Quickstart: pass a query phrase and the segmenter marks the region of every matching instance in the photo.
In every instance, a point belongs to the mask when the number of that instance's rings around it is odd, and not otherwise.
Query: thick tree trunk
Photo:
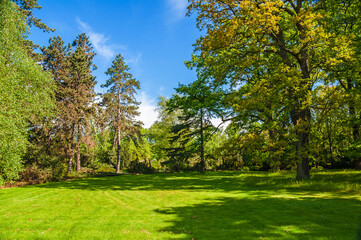
[[[308,155],[309,143],[311,112],[309,108],[291,112],[291,118],[294,125],[296,129],[297,139],[296,149],[297,159],[297,174],[296,178],[300,180],[302,179],[306,179],[310,178],[309,167],[309,159]]]
[[[296,147],[298,160],[297,165],[297,174],[296,178],[300,180],[303,179],[308,179],[310,178],[309,167],[309,160],[307,155],[308,141],[308,135],[307,137],[303,134],[298,134],[299,136],[298,135],[297,149]],[[305,136],[307,139],[305,142]]]
[[[80,133],[81,129],[81,125],[79,123],[78,128],[78,132],[77,147],[77,172],[79,173],[81,169],[81,161],[80,156],[81,158],[80,152],[81,148],[80,144],[81,142]]]
[[[120,132],[118,128],[117,133],[117,160],[116,173],[120,173],[120,166],[121,162],[120,155]]]

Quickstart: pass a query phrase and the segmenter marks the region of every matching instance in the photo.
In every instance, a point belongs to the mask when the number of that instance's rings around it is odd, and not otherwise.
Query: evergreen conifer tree
[[[107,117],[115,132],[113,144],[117,150],[117,161],[116,172],[120,173],[121,163],[120,155],[121,147],[121,140],[127,137],[131,137],[138,134],[142,123],[135,120],[135,117],[139,115],[138,109],[140,103],[136,101],[135,96],[136,91],[140,89],[140,83],[129,72],[130,68],[125,64],[124,59],[119,53],[112,63],[112,66],[105,73],[110,77],[102,87],[108,88],[107,92],[103,97],[103,103],[106,108]]]

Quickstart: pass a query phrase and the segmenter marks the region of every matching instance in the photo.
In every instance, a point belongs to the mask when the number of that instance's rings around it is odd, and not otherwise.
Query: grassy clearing
[[[203,175],[195,173],[140,175],[126,175],[111,177],[95,178],[6,189],[0,189],[0,239],[197,239],[350,239],[361,239],[361,173],[353,171],[314,172],[310,181],[298,182],[294,180],[295,173],[210,172]]]

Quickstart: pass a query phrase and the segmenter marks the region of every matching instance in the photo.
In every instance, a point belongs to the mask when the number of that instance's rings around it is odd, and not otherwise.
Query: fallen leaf
[[[199,217],[198,216],[195,216],[191,217],[191,219],[195,219]]]

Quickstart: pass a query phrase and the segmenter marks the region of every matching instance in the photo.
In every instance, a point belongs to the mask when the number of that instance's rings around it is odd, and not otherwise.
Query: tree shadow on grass
[[[238,177],[241,173],[229,172],[228,173],[216,174],[210,174],[204,175],[196,173],[159,174],[139,175],[123,175],[111,177],[88,178],[88,179],[75,180],[69,181],[36,185],[36,187],[43,188],[59,188],[78,189],[95,191],[104,190],[138,190],[136,191],[144,190],[148,191],[157,190],[191,190],[231,191],[241,191],[243,186],[242,181],[243,180]]]
[[[174,215],[174,220],[168,222],[169,226],[158,231],[163,232],[167,232],[173,235],[177,239],[280,239],[358,239],[358,233],[360,225],[361,207],[361,202],[353,199],[331,199],[309,198],[288,199],[282,198],[274,198],[259,196],[254,196],[249,198],[225,198],[211,199],[205,203],[188,206],[175,207],[163,209],[156,209],[157,213]]]
[[[306,186],[311,186],[312,189],[317,190],[327,185],[331,185],[331,184],[335,186],[339,184],[361,184],[361,171],[359,172],[353,171],[351,172],[335,171],[332,172],[316,172],[311,174],[311,180],[304,180]],[[255,175],[249,176],[245,178],[245,182],[247,185],[254,186],[258,185],[259,186],[272,186],[276,185],[281,186],[286,186],[292,184],[294,184],[298,182],[293,174],[280,174],[276,175],[268,174],[261,175]]]
[[[112,177],[103,177],[31,186],[29,187],[75,189],[93,191],[105,191],[109,190],[120,191],[151,191],[182,190],[200,192],[208,191],[215,192],[231,192],[233,197],[214,198],[206,200],[202,203],[192,205],[185,202],[183,206],[160,209],[155,210],[159,214],[171,215],[173,220],[168,222],[168,227],[158,230],[162,232],[167,232],[172,238],[183,239],[312,239],[359,239],[361,234],[361,202],[353,195],[346,195],[335,186],[339,184],[352,184],[361,181],[361,174],[337,173],[317,174],[310,180],[298,185],[293,175],[277,175],[265,173],[223,172],[212,172],[204,175],[195,173],[136,175],[124,175]],[[323,191],[328,193],[324,195],[317,195]]]
[[[112,190],[134,190],[139,191],[143,190],[147,191],[170,190],[205,191],[239,192],[244,191],[250,192],[254,191],[258,195],[263,191],[267,194],[283,191],[297,195],[304,195],[309,193],[322,192],[328,192],[329,196],[333,195],[338,197],[343,194],[348,194],[345,191],[345,185],[359,184],[361,181],[361,173],[354,174],[344,173],[329,173],[326,175],[319,175],[315,174],[311,180],[303,182],[300,184],[296,181],[294,175],[290,174],[286,175],[276,175],[265,173],[239,172],[209,172],[204,175],[196,173],[157,174],[143,175],[124,175],[108,177],[102,177],[43,184],[34,186],[41,188],[57,188],[78,189],[91,191]]]

